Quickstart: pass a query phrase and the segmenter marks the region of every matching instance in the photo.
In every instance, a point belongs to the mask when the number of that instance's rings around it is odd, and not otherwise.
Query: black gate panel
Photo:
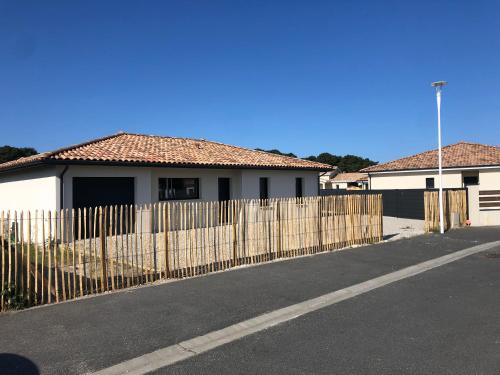
[[[105,227],[107,233],[109,230],[110,219],[109,210],[109,206],[127,206],[134,205],[135,201],[134,197],[135,193],[133,177],[73,177],[73,207],[75,210],[84,208],[107,207]],[[123,207],[124,223],[120,226],[120,215],[113,213],[113,221],[116,217],[117,231],[121,232],[120,228],[123,227],[123,232],[127,227],[129,232],[133,232],[135,220],[135,209],[130,216],[129,208]],[[87,233],[84,234],[88,236],[96,220],[99,216],[94,214],[92,217],[87,216]],[[83,209],[79,222],[83,224]],[[96,228],[97,236],[99,231],[99,227],[97,224]],[[74,225],[79,225],[76,220]]]
[[[330,189],[322,189],[319,194],[324,196],[333,195],[356,194],[382,194],[383,202],[383,215],[402,218],[425,220],[424,191],[437,191],[437,189],[405,189],[383,190],[352,190]],[[444,191],[449,190],[460,190],[458,189],[444,189]]]
[[[134,177],[73,177],[73,208],[77,208],[118,205],[134,205]]]

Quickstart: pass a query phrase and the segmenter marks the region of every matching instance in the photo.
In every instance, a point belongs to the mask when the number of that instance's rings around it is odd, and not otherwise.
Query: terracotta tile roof
[[[365,173],[353,172],[355,173],[341,173],[335,176],[331,181],[336,182],[348,182],[367,181],[369,176]]]
[[[477,167],[486,166],[500,166],[500,147],[467,142],[461,142],[443,147],[442,151],[443,155],[443,168]],[[429,169],[438,169],[438,150],[436,149],[404,158],[365,168],[362,172],[372,172],[393,171],[406,170]]]
[[[68,163],[77,163],[108,164],[112,163],[129,165],[170,166],[234,168],[289,169],[299,169],[323,171],[332,170],[331,166],[325,164],[228,145],[211,141],[182,138],[143,135],[126,133],[120,133],[113,135],[57,150],[52,152],[48,152],[0,164],[0,170],[6,170],[43,163],[61,164]]]

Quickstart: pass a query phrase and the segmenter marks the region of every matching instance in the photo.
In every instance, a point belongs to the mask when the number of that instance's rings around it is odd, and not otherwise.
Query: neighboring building
[[[335,166],[331,166],[330,168],[331,170],[329,171],[320,173],[320,177],[319,181],[320,185],[320,189],[332,189],[332,180],[336,175],[340,173],[339,169]]]
[[[460,142],[455,144],[447,146],[442,148],[443,160],[443,188],[457,188],[468,187],[469,200],[469,214],[473,225],[500,225],[500,147],[467,142]],[[439,188],[438,165],[438,150],[432,150],[426,152],[366,168],[361,171],[368,173],[370,188],[374,190],[383,189],[426,189]]]
[[[368,176],[366,173],[355,172],[351,173],[341,173],[335,176],[331,181],[333,189],[356,190],[364,190],[368,188]]]
[[[466,142],[461,142],[443,147],[443,188],[459,188],[471,185],[480,185],[485,189],[500,189],[500,147]],[[431,150],[401,159],[365,168],[362,172],[368,173],[370,189],[416,189],[439,188],[438,169],[438,150]]]
[[[331,170],[330,165],[203,140],[120,133],[73,146],[0,164],[0,209],[11,209],[22,210],[74,208],[104,205],[127,204],[147,204],[161,201],[188,200],[210,201],[246,198],[263,198],[309,196],[318,195],[318,172]]]

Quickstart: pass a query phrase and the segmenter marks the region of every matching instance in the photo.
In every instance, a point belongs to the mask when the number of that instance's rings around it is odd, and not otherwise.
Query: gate
[[[352,190],[330,189],[320,189],[320,195],[329,196],[327,195],[364,194],[382,194],[383,202],[383,216],[421,220],[425,220],[425,203],[424,196],[425,192],[437,192],[437,189],[404,189],[382,190]],[[444,191],[464,191],[467,189],[444,189]]]

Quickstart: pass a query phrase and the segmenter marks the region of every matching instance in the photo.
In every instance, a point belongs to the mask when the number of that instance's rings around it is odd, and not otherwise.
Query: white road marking
[[[474,254],[500,246],[500,241],[495,241],[462,250],[424,262],[339,290],[255,317],[213,332],[187,340],[123,362],[99,371],[93,374],[103,375],[131,374],[135,375],[144,374],[189,358],[252,334],[291,320],[311,312],[321,309],[400,280],[405,279],[461,259]]]

